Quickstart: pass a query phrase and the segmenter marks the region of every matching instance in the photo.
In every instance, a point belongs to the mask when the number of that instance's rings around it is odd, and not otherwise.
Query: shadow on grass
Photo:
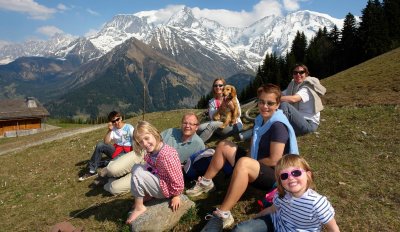
[[[132,199],[114,199],[104,202],[95,204],[87,208],[77,210],[70,212],[70,216],[76,218],[83,219],[87,219],[93,216],[95,220],[100,221],[111,221],[116,223],[120,223],[127,218],[128,213],[131,208],[132,204]]]

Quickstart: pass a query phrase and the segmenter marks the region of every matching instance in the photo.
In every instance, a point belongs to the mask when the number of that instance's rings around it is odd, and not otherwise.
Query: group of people
[[[301,64],[295,66],[292,73],[293,79],[286,90],[281,92],[278,86],[271,84],[265,84],[257,89],[257,101],[259,113],[255,120],[249,150],[228,140],[223,140],[218,143],[210,161],[205,163],[208,167],[192,188],[187,189],[185,193],[191,198],[214,190],[215,186],[212,179],[222,170],[232,176],[223,203],[205,218],[211,220],[206,224],[205,231],[219,231],[234,224],[234,219],[230,211],[239,200],[249,185],[269,192],[275,188],[278,190],[273,199],[273,205],[257,214],[256,218],[241,223],[234,227],[233,231],[320,231],[324,224],[329,231],[339,231],[334,216],[334,210],[328,200],[313,190],[313,176],[309,165],[299,154],[296,136],[316,131],[320,118],[320,112],[323,108],[320,97],[326,91],[317,78],[310,77],[306,66]],[[109,131],[104,138],[104,142],[97,145],[88,166],[90,171],[82,176],[80,180],[96,176],[96,169],[101,161],[101,152],[112,158],[106,167],[100,172],[100,176],[109,177],[104,189],[114,194],[131,191],[135,201],[126,222],[131,223],[146,210],[144,202],[152,198],[168,198],[173,211],[177,210],[181,204],[179,196],[184,192],[185,173],[182,169],[184,163],[193,155],[205,150],[205,142],[215,133],[226,136],[239,133],[243,127],[240,118],[225,128],[221,128],[222,122],[213,120],[213,114],[221,109],[234,107],[232,101],[239,103],[237,98],[225,100],[221,92],[226,84],[224,79],[220,78],[213,81],[213,97],[209,102],[208,112],[210,120],[200,125],[195,113],[187,113],[183,116],[180,129],[172,128],[159,133],[157,129],[149,123],[144,121],[139,122],[135,128],[123,122],[120,113],[112,112],[109,116]],[[107,145],[111,138],[115,141],[114,146]],[[132,142],[128,145],[129,136]]]

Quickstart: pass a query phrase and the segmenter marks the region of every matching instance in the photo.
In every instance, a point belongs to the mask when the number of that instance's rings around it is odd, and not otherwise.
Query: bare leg
[[[248,184],[256,180],[258,176],[260,170],[260,166],[258,161],[248,157],[243,157],[239,159],[234,169],[230,184],[229,186],[223,202],[219,210],[227,211],[231,210],[233,207],[239,200],[247,188]]]
[[[143,197],[135,197],[135,202],[133,206],[134,208],[132,212],[126,221],[126,224],[130,224],[139,216],[144,213],[147,209],[144,205],[143,202]]]
[[[237,149],[237,145],[229,141],[225,140],[219,143],[213,156],[210,164],[204,176],[207,179],[213,179],[222,168],[226,161],[227,161],[233,166],[235,163],[235,157]]]

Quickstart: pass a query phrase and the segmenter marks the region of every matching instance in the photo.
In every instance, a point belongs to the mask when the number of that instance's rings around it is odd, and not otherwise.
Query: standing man
[[[132,143],[134,127],[130,124],[124,123],[122,117],[120,113],[116,111],[111,111],[108,116],[108,130],[104,138],[104,141],[98,143],[94,151],[88,164],[88,172],[83,175],[79,177],[79,181],[83,181],[89,178],[97,176],[97,169],[99,166],[103,153],[112,160],[123,154],[127,153],[132,151]]]
[[[303,64],[296,64],[292,72],[293,79],[282,93],[280,108],[287,117],[294,129],[297,136],[317,131],[320,121],[320,113],[323,109],[323,105],[320,97],[326,93],[326,88],[320,84],[320,82],[317,78],[309,76],[308,68]]]
[[[197,115],[192,112],[188,112],[182,117],[181,126],[180,128],[172,128],[164,130],[161,134],[164,143],[165,143],[176,149],[178,153],[181,164],[182,163],[193,154],[201,150],[205,149],[204,143],[196,133],[199,124]],[[143,162],[143,156],[132,151],[120,158],[110,162],[107,167],[102,170],[101,175],[108,178],[108,182],[104,185],[104,189],[114,195],[129,192],[131,189],[131,170],[134,164]]]

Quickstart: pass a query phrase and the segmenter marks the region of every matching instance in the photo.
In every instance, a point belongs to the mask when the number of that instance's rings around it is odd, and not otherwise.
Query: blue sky
[[[132,14],[140,11],[144,11],[164,9],[165,15],[184,5],[194,9],[195,14],[200,16],[206,15],[228,26],[248,25],[256,20],[269,15],[284,15],[289,12],[301,10],[310,10],[324,13],[336,18],[342,19],[349,12],[357,16],[361,16],[361,10],[367,5],[367,0],[179,0],[83,0],[0,0],[0,42],[23,42],[30,39],[45,39],[57,32],[70,34],[76,36],[83,36],[92,34],[99,30],[105,22],[109,21],[115,14]]]

